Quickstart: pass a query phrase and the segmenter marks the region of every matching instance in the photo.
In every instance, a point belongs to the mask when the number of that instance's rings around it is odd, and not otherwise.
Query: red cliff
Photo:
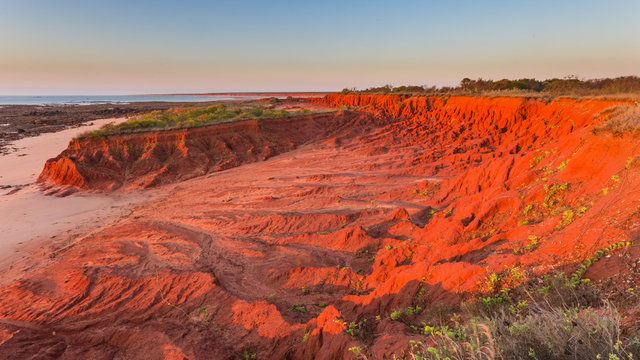
[[[3,337],[0,356],[18,352],[52,358],[235,358],[254,355],[261,359],[327,359],[356,358],[350,348],[359,347],[371,358],[392,358],[408,349],[412,341],[426,341],[421,331],[439,314],[447,317],[475,296],[488,296],[487,283],[493,273],[500,275],[496,292],[559,270],[571,272],[598,251],[620,242],[629,242],[628,257],[635,260],[640,252],[635,244],[640,227],[640,140],[636,132],[616,126],[615,117],[638,106],[626,101],[508,98],[329,95],[316,101],[349,111],[298,118],[219,125],[198,129],[125,135],[72,142],[62,155],[49,161],[40,181],[91,189],[155,185],[190,178],[161,197],[133,210],[131,215],[84,237],[75,238],[36,266],[27,267],[21,278],[0,288],[0,333]],[[610,278],[629,289],[640,284],[618,280],[636,271],[613,253],[584,274],[593,279]],[[624,318],[637,322],[638,300],[620,309]],[[213,176],[197,176],[224,169]]]
[[[145,188],[184,180],[248,163],[265,160],[318,137],[328,136],[349,124],[356,124],[363,115],[333,113],[277,119],[248,120],[194,128],[160,131],[151,131],[102,137],[95,136],[73,139],[66,150],[46,163],[37,181],[47,188],[67,186],[83,189],[115,190],[123,186]]]

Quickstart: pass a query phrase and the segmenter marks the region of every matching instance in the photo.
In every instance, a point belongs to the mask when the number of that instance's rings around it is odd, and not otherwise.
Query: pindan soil
[[[489,274],[516,266],[530,274],[541,274],[580,262],[613,243],[635,240],[640,221],[640,140],[634,135],[594,131],[620,106],[637,106],[621,101],[559,99],[547,102],[523,98],[422,97],[331,95],[314,101],[343,111],[295,118],[219,125],[197,129],[120,136],[74,141],[64,153],[48,162],[39,180],[48,191],[60,195],[72,190],[139,192],[151,186],[164,194],[132,208],[131,213],[99,231],[53,243],[45,258],[31,259],[17,269],[16,278],[0,287],[0,355],[7,358],[121,359],[229,359],[251,357],[262,359],[333,359],[353,357],[351,346],[366,348],[370,358],[389,358],[406,350],[410,340],[421,339],[404,321],[394,321],[391,312],[419,306],[427,311],[443,304],[454,305],[478,292]],[[638,314],[637,303],[628,312]]]

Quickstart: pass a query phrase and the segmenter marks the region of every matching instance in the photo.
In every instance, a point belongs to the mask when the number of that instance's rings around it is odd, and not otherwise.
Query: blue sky
[[[453,85],[463,77],[504,78],[531,77],[544,78],[576,75],[586,78],[640,74],[640,0],[491,1],[332,1],[152,1],[0,0],[0,94],[109,94],[218,91],[337,90],[347,87],[361,88],[386,84]]]

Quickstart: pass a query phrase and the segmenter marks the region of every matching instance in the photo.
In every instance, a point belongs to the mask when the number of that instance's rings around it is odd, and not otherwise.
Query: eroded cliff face
[[[289,151],[306,142],[338,131],[348,124],[367,123],[369,116],[349,114],[343,112],[280,119],[250,120],[187,129],[145,132],[110,136],[105,138],[93,136],[72,140],[67,149],[58,156],[48,161],[38,179],[45,188],[66,193],[69,188],[100,190],[114,190],[124,186],[130,188],[144,188],[176,182],[258,161],[263,161],[278,154]]]
[[[139,207],[127,218],[56,250],[48,261],[27,269],[21,279],[0,288],[0,308],[1,354],[36,354],[39,348],[44,357],[209,358],[242,358],[245,353],[267,359],[332,359],[353,357],[350,347],[361,346],[371,358],[389,358],[406,350],[410,340],[425,340],[409,326],[421,327],[430,312],[442,305],[453,306],[481,292],[490,274],[498,273],[511,288],[524,280],[559,269],[574,270],[578,263],[613,243],[634,240],[640,224],[640,140],[636,135],[593,131],[608,121],[616,106],[637,106],[626,102],[563,99],[547,102],[522,98],[422,97],[331,95],[317,101],[352,110],[305,119],[288,119],[251,127],[197,129],[195,133],[129,135],[96,143],[95,149],[77,142],[49,164],[52,174],[73,174],[87,170],[107,175],[42,176],[60,184],[103,189],[120,186],[145,186],[147,177],[165,168],[156,183],[178,181],[185,176],[172,170],[185,169],[189,177],[219,169],[219,154],[229,154],[238,167],[182,183],[163,198]],[[630,270],[610,257],[587,272],[587,277],[615,277]],[[155,136],[166,136],[167,150],[158,155],[157,145],[143,145]],[[261,162],[267,144],[282,155]],[[523,279],[508,277],[512,268],[526,274]],[[392,319],[390,313],[403,310],[402,322]],[[418,306],[425,311],[407,315],[406,309]],[[635,304],[623,316],[637,314],[640,310]],[[153,159],[152,172],[140,164]],[[168,166],[176,158],[177,168]]]
[[[306,117],[258,121],[252,120],[210,126],[201,128],[119,135],[106,138],[96,137],[72,140],[67,149],[57,157],[48,161],[37,181],[48,186],[71,186],[82,189],[113,190],[122,187],[148,187],[179,181],[257,161],[294,149],[298,145],[314,139],[327,138],[347,128],[360,131],[376,122],[361,115],[357,121],[353,113],[342,113],[336,114],[320,114]],[[537,100],[520,98],[416,97],[331,94],[317,101],[336,107],[355,107],[361,112],[370,114],[387,124],[394,124],[400,119],[406,119],[398,129],[398,135],[405,144],[436,140],[442,144],[467,146],[472,150],[477,147],[492,147],[491,156],[530,150],[540,146],[540,138],[550,141],[561,138],[572,132],[595,125],[593,118],[595,114],[619,103],[606,101],[578,102],[568,99],[545,103]],[[467,152],[463,146],[454,150],[461,155]],[[430,158],[435,159],[443,154],[433,152]],[[475,154],[476,162],[483,161],[482,155]],[[456,161],[455,166],[464,164]],[[468,142],[472,137],[475,142]]]

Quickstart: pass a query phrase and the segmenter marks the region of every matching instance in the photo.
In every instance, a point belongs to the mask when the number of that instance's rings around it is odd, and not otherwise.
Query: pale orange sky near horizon
[[[24,2],[7,0],[0,17],[0,95],[38,94],[116,94],[238,91],[287,91],[339,90],[345,87],[362,88],[387,84],[454,85],[463,77],[491,79],[533,77],[540,79],[576,75],[584,79],[640,74],[640,2],[631,0],[606,3],[595,1],[568,1],[562,4],[544,1],[534,6],[490,0],[482,4],[462,1],[456,3],[401,1],[395,5],[377,1],[365,2],[310,4],[277,1],[267,5],[251,1],[208,3],[196,1],[202,8],[180,6],[162,1],[131,4],[118,0],[100,6],[69,0],[49,4],[43,0]]]

